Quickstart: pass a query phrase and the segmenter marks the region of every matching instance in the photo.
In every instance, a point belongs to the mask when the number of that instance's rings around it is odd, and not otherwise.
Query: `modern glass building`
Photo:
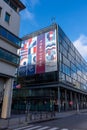
[[[83,109],[87,108],[87,64],[83,57],[80,54],[66,35],[60,27],[59,25],[55,24],[52,25],[46,28],[40,30],[24,37],[20,52],[20,66],[18,70],[18,82],[23,86],[19,89],[14,88],[13,103],[12,108],[16,113],[17,111],[15,110],[20,110],[21,112],[25,112],[26,106],[29,102],[30,106],[30,110],[33,111],[59,111],[57,112],[64,111],[75,110],[79,109]]]

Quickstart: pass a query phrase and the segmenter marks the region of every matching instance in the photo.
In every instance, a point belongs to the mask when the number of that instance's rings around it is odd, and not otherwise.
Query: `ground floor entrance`
[[[82,93],[78,92],[68,89],[64,88],[59,86],[60,87],[42,88],[30,88],[32,89],[27,88],[15,89],[13,92],[12,110],[13,113],[17,113],[17,114],[21,113],[25,113],[27,110],[30,111],[55,111],[60,112],[74,110],[82,109],[86,109],[87,107],[87,95]]]

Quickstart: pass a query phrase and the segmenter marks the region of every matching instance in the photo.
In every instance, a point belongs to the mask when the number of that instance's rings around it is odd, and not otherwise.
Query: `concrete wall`
[[[13,65],[8,63],[1,60],[0,61],[0,73],[5,75],[9,75],[9,78],[4,84],[3,82],[3,86],[0,86],[0,88],[3,87],[4,87],[4,95],[2,109],[1,117],[4,118],[9,118],[11,113],[11,109],[12,95],[13,84],[13,80],[10,76],[13,76],[14,77],[16,70],[16,66]],[[5,2],[3,1],[5,0],[0,0],[0,6],[2,9],[0,19],[0,25],[2,26],[11,32],[15,35],[17,36],[19,35],[20,21],[20,15],[16,12]],[[2,48],[7,50],[15,54],[17,54],[17,52],[18,52],[16,47],[12,46],[9,42],[5,40],[0,37],[0,47],[2,47]],[[10,16],[10,20],[8,24],[5,20],[5,15],[6,11]],[[4,77],[2,77],[2,81],[0,78],[1,82],[4,81]]]
[[[2,61],[0,61],[0,73],[5,74],[10,76],[14,76],[14,75],[16,71],[16,67],[10,64],[6,63]]]
[[[13,84],[13,79],[11,78],[9,79],[5,82],[5,85],[4,96],[3,101],[2,110],[1,117],[4,118],[9,118],[11,113],[11,108],[12,98]]]
[[[5,49],[15,54],[17,54],[18,50],[17,52],[17,48],[16,48],[7,42],[1,39],[0,40],[0,47]]]
[[[0,21],[0,25],[1,25],[14,34],[18,36],[19,34],[20,22],[20,18],[19,14],[12,9],[7,3],[2,0],[0,0],[0,7],[2,7],[2,9]],[[7,11],[10,15],[10,23],[5,22],[4,18],[5,20],[5,14]]]

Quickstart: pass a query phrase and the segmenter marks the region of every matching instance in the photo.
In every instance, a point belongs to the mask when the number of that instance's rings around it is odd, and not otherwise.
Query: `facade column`
[[[82,110],[83,108],[83,104],[84,100],[83,102],[84,98],[83,100],[83,93],[82,96]]]
[[[77,97],[76,92],[74,97],[75,99],[75,109],[77,109]]]
[[[61,108],[60,97],[60,87],[58,87],[58,111],[59,113]]]
[[[7,119],[5,118],[10,118],[11,112],[11,107],[12,99],[13,85],[13,78],[11,78],[7,80],[5,84],[4,95],[2,109],[1,118]]]
[[[67,101],[67,90],[65,90],[65,110],[69,109],[68,108],[68,107],[67,104],[68,106]]]
[[[80,103],[81,105],[80,98],[80,94],[78,94],[78,98],[79,110],[80,108]]]
[[[87,108],[87,94],[86,96],[86,110]]]
[[[70,91],[70,99],[71,105],[71,109],[73,109],[73,100],[72,95],[72,91]]]
[[[79,99],[77,97],[77,93],[75,93],[75,104],[77,112],[79,112]]]

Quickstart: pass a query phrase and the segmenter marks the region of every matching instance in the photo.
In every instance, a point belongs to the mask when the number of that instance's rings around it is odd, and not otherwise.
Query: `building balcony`
[[[3,27],[0,25],[0,37],[2,38],[14,46],[19,49],[21,46],[21,39],[16,36]]]
[[[25,9],[25,5],[19,0],[4,0],[14,11],[18,12],[24,9]]]

